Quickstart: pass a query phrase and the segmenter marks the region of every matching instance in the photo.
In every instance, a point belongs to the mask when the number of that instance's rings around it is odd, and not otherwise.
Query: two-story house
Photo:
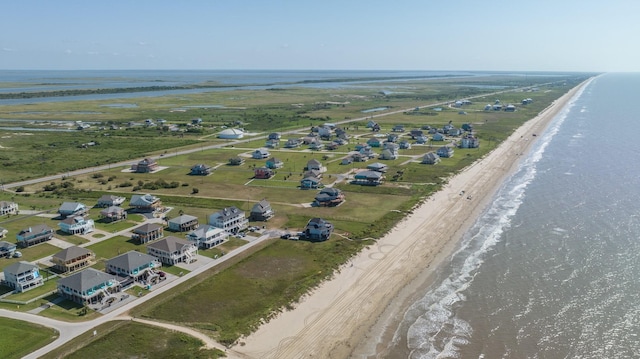
[[[204,249],[208,249],[216,246],[223,243],[228,240],[229,233],[224,230],[220,228],[215,227],[211,225],[204,225],[186,235],[187,240],[194,242],[198,247]]]
[[[228,207],[210,215],[209,218],[209,224],[215,227],[223,229],[228,232],[234,234],[238,233],[246,228],[249,220],[245,217],[245,213],[233,205],[232,207]]]
[[[54,267],[58,272],[65,273],[75,271],[91,265],[95,258],[95,254],[91,251],[85,248],[76,246],[72,246],[61,251],[53,255],[51,261],[54,265]]]
[[[46,225],[41,224],[39,225],[35,225],[22,230],[16,235],[18,245],[24,248],[33,245],[49,240],[53,238],[54,230]]]
[[[172,236],[168,236],[159,241],[152,243],[147,246],[147,254],[151,255],[159,259],[163,264],[170,265],[174,265],[178,263],[190,263],[196,259],[197,250],[198,248],[196,244],[192,242]]]
[[[168,226],[170,230],[177,232],[183,232],[190,231],[195,229],[199,227],[198,218],[187,214],[184,214],[179,216],[168,221]]]
[[[18,214],[19,208],[18,209],[18,204],[14,202],[4,201],[0,201],[0,215],[14,214]]]
[[[95,304],[101,302],[105,297],[121,291],[121,285],[115,276],[92,268],[88,268],[64,278],[59,279],[57,283],[57,289],[59,294],[64,298],[82,305],[89,304]]]
[[[4,279],[2,284],[11,288],[16,292],[23,292],[44,284],[44,280],[40,274],[38,266],[25,261],[21,261],[12,264],[4,268]]]
[[[95,224],[93,220],[82,216],[72,216],[65,219],[58,223],[61,231],[70,234],[84,234],[92,232],[95,228]]]
[[[65,218],[69,216],[81,216],[87,213],[88,209],[85,204],[77,202],[64,202],[59,208],[58,212],[61,217]]]

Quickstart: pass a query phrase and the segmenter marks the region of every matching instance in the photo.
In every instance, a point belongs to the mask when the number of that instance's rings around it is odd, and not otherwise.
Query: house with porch
[[[4,241],[0,241],[0,258],[4,258],[2,257],[8,258],[12,257],[15,252],[17,248],[16,244]]]
[[[191,168],[189,175],[197,175],[206,176],[210,174],[211,174],[211,167],[203,164],[197,164],[192,167]]]
[[[195,255],[196,257],[198,246],[194,243],[186,240],[171,236],[168,236],[159,241],[147,245],[147,254],[154,256],[162,263],[165,265],[174,265],[180,263],[190,263],[196,260]]]
[[[214,213],[209,216],[209,224],[215,227],[223,229],[228,232],[234,234],[238,233],[246,228],[248,224],[248,220],[245,215],[245,212],[241,210],[234,206],[231,206]]]
[[[302,142],[300,139],[291,138],[286,141],[284,147],[287,148],[296,148],[301,146]]]
[[[245,160],[241,157],[233,157],[228,160],[228,164],[232,166],[238,166],[244,164]]]
[[[427,152],[429,153],[425,154],[421,162],[423,164],[429,164],[433,165],[438,163],[439,161],[440,163],[440,158],[436,153],[432,152]]]
[[[131,238],[138,241],[141,244],[145,243],[161,238],[163,235],[163,226],[157,223],[146,223],[134,229]]]
[[[263,148],[259,148],[252,152],[252,158],[257,159],[265,159],[269,157],[270,155],[269,151]]]
[[[312,159],[308,161],[306,167],[305,166],[304,170],[316,170],[322,172],[323,172],[326,170],[319,161],[315,159]]]
[[[193,230],[198,228],[199,224],[198,222],[198,218],[187,214],[184,214],[179,216],[168,221],[168,228],[173,231],[178,232],[185,232]]]
[[[270,169],[276,169],[281,168],[284,166],[284,162],[278,158],[272,157],[267,160],[266,161],[266,167]]]
[[[158,170],[159,165],[158,165],[157,161],[151,158],[144,158],[144,159],[138,162],[139,163],[132,164],[131,169],[132,172],[139,173],[150,173],[155,171]]]
[[[472,135],[467,135],[462,138],[461,138],[460,142],[458,146],[460,148],[478,148],[479,146],[479,139],[476,137]]]
[[[362,171],[354,175],[354,180],[350,183],[354,184],[376,186],[382,184],[384,177],[381,172],[366,170],[368,171]]]
[[[38,266],[25,261],[21,261],[12,264],[4,268],[4,279],[1,284],[13,289],[17,293],[23,292],[34,288],[43,285],[44,281],[39,272],[39,268]]]
[[[186,236],[187,240],[194,242],[199,248],[206,249],[212,248],[223,243],[227,241],[230,234],[223,229],[212,226],[207,224],[199,227],[199,228],[191,232]]]
[[[271,169],[266,167],[259,167],[254,169],[254,178],[257,179],[268,179],[274,176],[275,172]]]
[[[436,152],[437,155],[442,158],[449,158],[453,156],[454,152],[453,148],[452,148],[448,146],[441,146]]]
[[[388,166],[385,164],[379,162],[375,162],[375,163],[370,164],[366,167],[368,170],[375,171],[379,172],[384,173],[388,171]]]
[[[60,222],[58,224],[62,232],[73,235],[78,234],[84,234],[88,233],[93,232],[95,228],[95,224],[93,220],[83,216],[75,216],[71,217],[68,217]]]
[[[313,205],[321,207],[330,207],[337,206],[344,202],[345,198],[344,192],[339,189],[331,187],[329,187],[321,190],[315,197]]]
[[[0,215],[17,214],[18,214],[19,208],[18,209],[18,204],[14,202],[4,201],[0,201]]]
[[[312,176],[307,176],[309,177],[304,177],[300,182],[300,188],[303,189],[316,189],[322,186],[321,180],[319,178]]]
[[[100,218],[108,222],[113,222],[125,219],[127,218],[127,213],[125,209],[121,207],[117,206],[110,206],[100,211]]]
[[[126,284],[126,279],[134,281],[146,280],[156,275],[154,271],[160,268],[162,264],[156,257],[135,251],[130,251],[106,261],[106,272],[120,277],[124,277]]]
[[[96,206],[99,207],[104,208],[114,206],[121,206],[127,198],[113,195],[104,195],[99,198]]]
[[[53,255],[51,261],[54,265],[54,268],[61,273],[66,273],[75,271],[92,265],[95,259],[95,254],[91,251],[85,248],[77,246],[72,246],[61,251]]]
[[[81,305],[87,305],[101,303],[103,299],[115,293],[120,292],[122,288],[117,278],[110,274],[91,268],[87,268],[81,271],[64,278],[59,279],[57,283],[57,289],[60,296],[64,298],[72,301]]]
[[[368,139],[366,143],[371,147],[380,147],[382,142],[381,141],[380,139],[374,137],[372,138]]]
[[[270,203],[267,200],[263,199],[253,205],[249,217],[250,221],[266,221],[270,219],[270,218],[274,216],[274,212],[271,207]]]
[[[132,195],[130,202],[130,206],[134,211],[144,213],[150,213],[158,211],[162,208],[162,204],[161,200],[157,197],[150,194],[145,194],[143,195]]]
[[[17,242],[19,246],[24,248],[40,243],[47,241],[53,238],[54,230],[48,226],[44,224],[35,225],[22,230],[16,235]]]
[[[85,204],[78,202],[63,202],[63,204],[59,207],[58,212],[63,219],[69,216],[81,216],[87,213],[88,209]]]
[[[328,239],[331,235],[333,231],[333,225],[329,222],[321,218],[313,218],[309,220],[303,231],[306,238],[312,241],[324,241]]]

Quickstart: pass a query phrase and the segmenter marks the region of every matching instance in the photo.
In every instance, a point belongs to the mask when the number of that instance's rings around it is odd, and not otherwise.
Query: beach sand
[[[362,358],[388,357],[386,348],[404,312],[413,296],[432,281],[438,265],[449,258],[462,236],[482,213],[505,178],[514,170],[523,154],[527,152],[536,138],[533,134],[541,133],[584,83],[560,98],[534,118],[526,122],[496,149],[483,158],[451,178],[444,188],[430,197],[382,238],[363,251],[340,269],[333,279],[324,283],[301,301],[294,310],[284,312],[236,345],[231,352],[241,357],[250,358]]]

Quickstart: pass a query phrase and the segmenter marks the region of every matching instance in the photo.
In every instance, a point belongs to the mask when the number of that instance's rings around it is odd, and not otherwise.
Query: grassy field
[[[18,359],[53,341],[58,337],[58,333],[49,328],[30,323],[12,319],[0,317],[0,345],[0,356],[4,359]]]
[[[227,344],[233,343],[242,335],[247,334],[254,329],[262,319],[269,319],[277,311],[298,300],[306,291],[332,275],[334,268],[348,259],[350,255],[366,245],[366,241],[349,241],[335,238],[325,242],[317,243],[279,240],[228,269],[221,272],[214,276],[209,276],[198,284],[189,287],[186,291],[179,289],[170,294],[165,301],[142,312],[142,316],[167,321],[181,323],[198,328],[214,331],[218,341]]]
[[[104,171],[23,187],[21,192],[0,194],[3,200],[15,200],[24,209],[56,209],[64,200],[82,201],[91,207],[101,195],[109,193],[129,197],[133,194],[151,193],[161,198],[164,205],[174,209],[166,215],[172,218],[184,213],[196,216],[204,224],[212,212],[233,205],[247,212],[258,200],[267,199],[277,213],[266,225],[268,229],[301,230],[311,217],[321,217],[334,223],[336,233],[352,239],[348,241],[337,235],[322,243],[276,240],[259,251],[242,256],[227,267],[214,269],[160,298],[155,298],[134,311],[147,317],[180,323],[210,331],[221,342],[229,344],[252,331],[264,320],[289,307],[311,288],[332,275],[335,270],[368,243],[382,236],[426,197],[443,186],[449,177],[488,153],[524,122],[533,117],[585,77],[570,76],[562,78],[535,78],[536,84],[554,81],[553,85],[539,85],[539,91],[515,91],[473,99],[473,103],[457,110],[441,104],[439,112],[431,108],[414,109],[425,104],[452,100],[496,91],[482,87],[499,85],[506,89],[533,84],[531,78],[507,77],[444,79],[414,83],[408,91],[385,95],[373,86],[356,86],[340,89],[287,88],[274,91],[235,91],[136,99],[134,109],[103,107],[111,101],[67,102],[0,108],[0,118],[34,120],[29,126],[45,126],[56,120],[87,120],[82,111],[97,112],[92,121],[102,121],[105,129],[94,125],[90,130],[58,133],[42,132],[0,132],[0,146],[21,150],[0,152],[0,175],[6,182],[79,168],[126,160],[152,154],[163,155],[158,161],[163,170],[148,175],[127,172],[128,166],[114,166]],[[322,182],[328,184],[350,171],[362,169],[372,162],[341,165],[341,159],[358,144],[376,136],[366,126],[368,118],[344,125],[352,139],[334,151],[312,151],[306,145],[295,149],[273,148],[270,153],[285,163],[270,180],[253,180],[254,168],[264,166],[265,160],[250,159],[251,152],[264,144],[264,138],[256,138],[239,146],[204,150],[207,145],[225,143],[214,135],[224,127],[242,127],[251,133],[248,138],[263,136],[270,132],[297,129],[297,134],[286,137],[304,137],[315,126],[328,122],[369,116],[361,111],[379,107],[389,108],[374,115],[404,109],[413,109],[376,119],[382,127],[379,135],[390,133],[393,125],[405,125],[401,140],[410,140],[407,131],[416,128],[471,125],[481,144],[479,149],[456,149],[454,156],[434,165],[420,164],[421,156],[457,139],[418,145],[400,152],[399,159],[383,162],[389,166],[385,183],[378,187],[358,186],[342,180],[334,185],[346,194],[346,202],[335,208],[309,207],[318,191],[297,189],[307,163],[311,159],[320,160],[327,169]],[[130,250],[146,251],[124,235],[89,246],[99,259],[94,268],[103,269],[105,260]],[[13,232],[43,221],[57,229],[57,221],[31,216],[15,216],[0,224]],[[45,310],[42,314],[67,320],[79,320],[79,308],[66,304]],[[141,123],[146,118],[163,118],[184,131],[174,132],[155,127],[129,126],[130,121]],[[97,223],[99,229],[112,233],[134,226],[142,220],[132,215],[125,221],[111,224]],[[57,252],[44,244],[23,250],[24,258],[36,259]],[[247,242],[233,238],[219,247],[202,254],[212,257],[238,247]],[[517,104],[517,112],[485,111],[484,106],[497,101]],[[189,168],[200,162],[215,168],[210,176],[188,176]],[[228,158],[241,156],[247,160],[242,166],[228,166]],[[180,146],[200,150],[186,155],[172,156]],[[188,126],[193,117],[203,118],[203,127],[193,128]],[[112,348],[121,338],[105,340],[105,348]],[[94,140],[99,145],[81,148],[77,145]],[[525,106],[519,102],[527,96],[535,101]],[[111,124],[122,126],[117,130],[106,129]],[[99,210],[93,208],[90,213],[94,220]],[[379,86],[406,86],[403,82]],[[221,104],[224,108],[197,107]],[[17,170],[17,163],[29,163]],[[68,237],[69,242],[76,243],[79,239]],[[186,112],[171,111],[179,106]],[[121,330],[107,330],[120,335]],[[175,267],[166,270],[176,274]]]
[[[214,349],[210,350],[202,349],[203,344],[200,340],[182,333],[178,333],[165,329],[127,321],[113,321],[94,328],[97,334],[93,337],[93,331],[83,334],[71,342],[43,356],[44,359],[65,357],[69,359],[76,358],[111,358],[115,359],[126,358],[193,358],[212,359],[224,357],[224,353]]]

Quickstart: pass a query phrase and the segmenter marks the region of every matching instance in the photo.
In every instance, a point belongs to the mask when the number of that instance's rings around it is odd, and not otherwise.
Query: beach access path
[[[302,300],[295,309],[285,312],[261,327],[232,349],[253,358],[332,358],[365,357],[376,354],[376,344],[389,326],[385,321],[395,317],[402,310],[399,303],[406,302],[407,286],[413,285],[416,289],[425,283],[416,283],[416,278],[433,272],[436,267],[451,254],[460,239],[486,207],[500,185],[516,166],[522,156],[537,138],[534,134],[542,133],[549,123],[586,82],[567,93],[534,118],[526,122],[495,150],[451,178],[444,188],[430,197],[387,234],[362,252],[340,269],[335,278],[322,284],[319,288]]]

